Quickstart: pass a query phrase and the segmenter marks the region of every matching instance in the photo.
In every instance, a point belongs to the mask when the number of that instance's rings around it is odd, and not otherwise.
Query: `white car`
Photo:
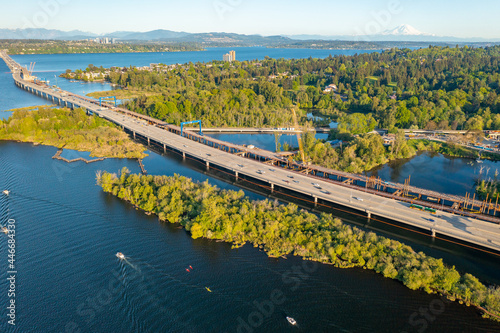
[[[362,198],[354,197],[352,198],[359,201],[363,201],[363,199]]]
[[[265,172],[266,171],[258,170],[257,173],[260,174],[264,174]]]

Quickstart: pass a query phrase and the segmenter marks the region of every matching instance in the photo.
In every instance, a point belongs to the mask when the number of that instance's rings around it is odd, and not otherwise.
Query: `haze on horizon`
[[[408,24],[423,32],[440,36],[496,38],[500,38],[500,22],[497,18],[497,14],[500,10],[500,2],[496,0],[479,0],[473,3],[465,0],[420,1],[396,0],[359,0],[354,3],[335,0],[317,0],[311,5],[298,0],[277,0],[273,1],[253,0],[192,0],[187,2],[173,1],[147,0],[140,3],[130,0],[88,1],[68,0],[26,0],[21,2],[12,2],[4,3],[0,15],[0,28],[16,29],[21,28],[41,28],[67,31],[78,30],[100,34],[110,33],[116,31],[148,31],[161,29],[190,32],[220,32],[269,35],[300,35],[304,34],[325,35],[362,35],[377,34],[403,24]]]

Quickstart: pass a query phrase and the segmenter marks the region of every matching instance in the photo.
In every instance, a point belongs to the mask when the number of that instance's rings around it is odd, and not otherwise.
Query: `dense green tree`
[[[466,273],[462,275],[454,268],[444,265],[441,259],[437,259],[415,251],[410,247],[394,240],[344,224],[330,214],[323,213],[319,216],[300,209],[294,204],[283,205],[270,200],[251,201],[240,191],[221,190],[206,183],[196,183],[187,178],[176,175],[172,177],[131,175],[125,168],[118,176],[106,172],[98,175],[97,180],[103,191],[117,195],[121,193],[143,193],[128,200],[141,209],[158,214],[160,220],[180,224],[188,230],[193,238],[203,237],[231,242],[238,247],[248,242],[256,246],[261,245],[270,256],[279,256],[291,254],[345,268],[352,267],[362,267],[374,270],[386,277],[399,280],[409,288],[422,290],[431,293],[442,293],[451,298],[482,307],[496,318],[500,317],[500,288],[492,286],[488,288],[472,275]]]

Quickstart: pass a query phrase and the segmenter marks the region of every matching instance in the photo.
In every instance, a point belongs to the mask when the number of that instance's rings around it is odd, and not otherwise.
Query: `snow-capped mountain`
[[[380,34],[384,35],[403,36],[435,36],[432,34],[430,34],[422,32],[411,26],[407,24],[403,24],[393,29],[386,30]]]

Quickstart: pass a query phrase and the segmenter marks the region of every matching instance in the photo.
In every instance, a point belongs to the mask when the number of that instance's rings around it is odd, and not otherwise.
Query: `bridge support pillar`
[[[150,146],[150,138],[148,136],[148,146]]]
[[[209,165],[210,165],[209,161],[206,161],[206,169],[209,170]]]
[[[269,184],[271,185],[271,193],[275,192],[274,191],[274,184],[273,183]]]
[[[133,138],[136,139],[136,134],[137,133],[133,132]]]
[[[235,171],[235,177],[237,181],[238,179],[238,173],[239,172]]]
[[[317,207],[318,199],[316,196],[312,196],[314,197],[314,207]]]
[[[370,219],[371,219],[371,212],[367,210],[366,212],[367,214],[367,218]]]
[[[432,237],[435,238],[436,236],[436,232],[434,228],[431,228],[431,231],[430,229]]]
[[[184,151],[182,154],[184,161],[186,158],[185,152]],[[207,163],[208,163],[208,162],[207,161]],[[208,166],[207,165],[207,167],[208,167]]]
[[[164,143],[163,146],[164,153],[166,153],[166,146]]]

